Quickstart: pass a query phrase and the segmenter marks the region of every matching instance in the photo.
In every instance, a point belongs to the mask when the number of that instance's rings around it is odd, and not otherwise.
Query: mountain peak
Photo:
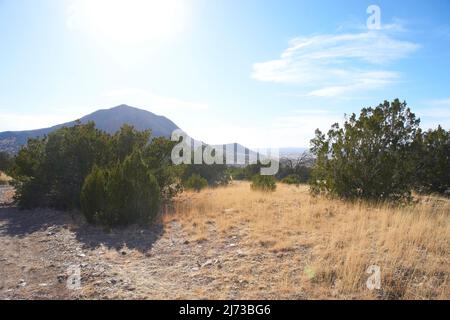
[[[153,137],[170,137],[173,131],[179,127],[166,117],[156,115],[149,111],[133,107],[125,104],[122,104],[112,108],[99,110],[85,116],[80,119],[81,123],[87,123],[91,121],[95,123],[97,128],[111,134],[117,132],[125,124],[133,125],[135,129],[141,131],[151,129]],[[0,151],[17,152],[21,145],[25,144],[29,138],[41,137],[62,127],[72,127],[77,122],[74,121],[61,124],[49,128],[27,131],[5,132],[0,132]]]
[[[117,106],[116,106],[109,109],[110,110],[125,109],[139,109],[134,107],[133,107],[126,104],[122,104]],[[139,110],[141,110],[140,108]],[[142,111],[144,111],[143,109]]]

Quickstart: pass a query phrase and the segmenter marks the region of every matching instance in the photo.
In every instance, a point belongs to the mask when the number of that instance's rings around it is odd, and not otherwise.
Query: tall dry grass
[[[0,172],[0,185],[5,184],[7,184],[11,182],[12,178],[8,176],[1,171]]]
[[[233,235],[239,239],[239,250],[247,251],[246,259],[235,262],[236,266],[230,269],[254,284],[244,289],[243,298],[265,298],[264,290],[269,291],[271,298],[405,299],[450,299],[448,286],[450,229],[449,225],[450,201],[442,198],[423,197],[415,204],[406,206],[370,205],[362,203],[347,203],[342,201],[310,196],[307,186],[300,187],[280,185],[274,193],[252,192],[248,183],[234,183],[230,186],[205,190],[200,193],[185,193],[175,201],[173,210],[162,218],[167,223],[174,220],[179,221],[192,241],[202,241],[218,242]],[[373,290],[367,288],[366,282],[370,275],[366,271],[370,265],[379,265],[381,273],[381,288]],[[229,277],[223,271],[217,277]]]

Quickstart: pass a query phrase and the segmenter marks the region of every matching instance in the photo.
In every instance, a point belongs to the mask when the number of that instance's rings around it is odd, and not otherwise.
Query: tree
[[[45,147],[45,156],[42,166],[43,174],[43,184],[48,186],[47,195],[49,201],[49,205],[61,209],[69,209],[80,208],[80,194],[82,186],[86,177],[90,172],[95,164],[100,166],[108,163],[110,157],[109,148],[109,138],[107,134],[95,128],[95,124],[91,122],[87,124],[78,124],[72,127],[60,129],[48,135]]]
[[[267,192],[272,192],[276,190],[276,181],[274,177],[273,176],[261,175],[254,175],[252,179],[251,188],[253,190],[255,190]]]
[[[203,178],[199,175],[197,174],[193,174],[192,176],[187,179],[184,183],[184,185],[186,189],[190,189],[195,191],[198,192],[207,187],[209,185],[208,184],[207,180]]]
[[[10,155],[8,153],[4,152],[0,152],[0,171],[7,172],[10,168],[12,164],[12,159]]]
[[[149,143],[151,135],[151,130],[141,131],[136,131],[132,125],[124,124],[118,132],[112,136],[111,142],[112,146],[113,161],[122,161],[135,150],[143,150],[145,146]]]
[[[159,211],[160,201],[160,190],[156,179],[150,172],[148,168],[143,161],[140,151],[134,151],[131,155],[127,156],[122,163],[118,163],[108,168],[101,169],[94,167],[91,173],[87,176],[82,189],[81,196],[81,207],[82,211],[89,222],[110,227],[135,223],[144,224],[151,223],[156,217]]]
[[[405,102],[401,102],[397,99],[390,103],[386,101],[375,108],[362,108],[358,119],[354,113],[345,122],[342,128],[335,123],[326,135],[317,129],[315,138],[311,140],[311,153],[317,158],[312,172],[311,189],[314,193],[326,193],[346,199],[387,200],[406,199],[410,197],[411,186],[414,177],[413,143],[420,133],[419,126],[419,121],[407,106]]]
[[[305,152],[300,156],[295,159],[289,158],[281,158],[280,163],[279,170],[276,175],[276,178],[282,181],[288,177],[290,178],[284,181],[287,183],[292,182],[295,180],[299,183],[305,183],[309,181],[311,173],[311,168],[314,162],[314,160],[310,154]]]
[[[153,139],[149,145],[147,145],[143,151],[143,160],[157,180],[160,187],[161,193],[162,201],[168,201],[180,192],[182,191],[181,176],[185,167],[173,165],[171,158],[171,152],[176,142],[167,139],[162,137],[158,137]]]
[[[450,131],[446,131],[439,125],[437,129],[424,132],[422,135],[418,135],[415,142],[415,146],[417,151],[416,156],[416,188],[421,192],[427,192],[446,193],[450,188]]]
[[[48,205],[47,198],[48,182],[45,177],[45,172],[43,168],[43,164],[45,156],[45,139],[29,139],[26,146],[21,149],[16,156],[10,170],[10,174],[14,178],[13,183],[16,190],[14,197],[20,208],[28,209]]]

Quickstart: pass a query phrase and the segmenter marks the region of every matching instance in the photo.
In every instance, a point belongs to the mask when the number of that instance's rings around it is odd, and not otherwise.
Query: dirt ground
[[[0,210],[0,299],[199,299],[218,298],[229,299],[250,298],[245,289],[250,285],[247,280],[240,278],[239,271],[245,261],[254,263],[256,268],[260,268],[262,264],[273,265],[283,256],[275,253],[261,254],[251,257],[246,256],[238,246],[239,239],[231,233],[229,237],[212,237],[206,241],[192,241],[185,235],[178,222],[171,222],[165,225],[159,224],[150,228],[133,227],[109,232],[85,224],[79,216],[47,209],[28,211],[22,211],[4,202],[8,202],[3,191],[3,203]],[[270,289],[270,283],[260,283],[256,289],[261,292],[260,298],[279,298],[278,294]],[[81,285],[79,289],[67,285],[74,272],[73,266],[79,266],[81,273]],[[300,291],[298,297],[290,298],[304,298]]]
[[[412,214],[379,211],[368,214],[355,207],[311,199],[305,190],[281,186],[274,195],[252,193],[247,184],[216,190],[208,190],[181,200],[174,211],[152,227],[131,227],[106,231],[86,224],[79,213],[67,213],[46,209],[22,211],[11,205],[13,190],[6,186],[0,186],[0,299],[299,299],[412,298],[417,297],[448,298],[447,282],[448,274],[448,206],[429,220],[425,211]],[[373,262],[373,250],[381,252],[379,264],[390,262],[389,275],[383,278],[383,286],[389,287],[383,292],[369,292],[365,286],[367,264]],[[384,228],[379,234],[374,234],[373,220]],[[430,231],[439,229],[440,235],[430,238]],[[79,286],[75,285],[74,279],[80,279]],[[415,270],[406,274],[403,270]],[[371,241],[366,234],[371,234]]]

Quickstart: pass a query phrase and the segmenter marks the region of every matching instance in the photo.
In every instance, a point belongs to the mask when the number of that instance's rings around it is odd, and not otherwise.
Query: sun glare
[[[80,9],[83,21],[89,32],[105,40],[123,43],[139,44],[161,39],[167,38],[182,30],[186,16],[186,9],[185,2],[180,0],[84,0]]]

